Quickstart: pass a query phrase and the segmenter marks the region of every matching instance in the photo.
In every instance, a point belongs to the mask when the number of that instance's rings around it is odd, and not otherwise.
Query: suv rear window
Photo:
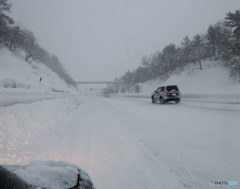
[[[176,86],[168,86],[166,87],[168,92],[172,91],[170,90],[174,90],[178,91],[178,87]]]

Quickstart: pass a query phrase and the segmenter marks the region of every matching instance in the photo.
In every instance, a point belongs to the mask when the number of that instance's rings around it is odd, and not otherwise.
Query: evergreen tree
[[[210,54],[215,57],[216,56],[217,40],[217,36],[214,26],[210,25],[207,32],[207,36],[208,42],[210,49],[211,53],[210,51]]]
[[[8,38],[9,34],[9,25],[14,23],[13,19],[12,19],[8,16],[5,14],[10,12],[11,5],[6,1],[8,0],[0,0],[0,43],[7,42],[6,39]]]
[[[234,13],[230,13],[232,12],[227,13],[227,17],[225,18],[226,22],[226,26],[230,27],[231,28],[233,32],[233,36],[235,39],[234,47],[235,45],[234,53],[238,55],[240,55],[240,10],[238,10]]]

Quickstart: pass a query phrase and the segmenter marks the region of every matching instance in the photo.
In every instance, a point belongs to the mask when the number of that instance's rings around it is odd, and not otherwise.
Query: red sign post
[[[39,83],[41,86],[42,78],[43,77],[40,77],[40,81]]]

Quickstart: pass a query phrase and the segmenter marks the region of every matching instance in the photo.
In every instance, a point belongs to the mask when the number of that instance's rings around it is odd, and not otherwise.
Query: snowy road
[[[70,96],[65,98],[35,102],[30,104],[19,104],[12,106],[0,108],[0,164],[24,164],[34,160],[47,160],[51,159],[65,161],[76,164],[88,172],[94,182],[97,189],[152,189],[167,188],[171,189],[200,188],[219,188],[219,186],[211,187],[209,181],[240,181],[240,147],[239,126],[240,104],[201,103],[203,102],[183,101],[179,105],[173,104],[163,105],[150,103],[150,100],[142,99]]]

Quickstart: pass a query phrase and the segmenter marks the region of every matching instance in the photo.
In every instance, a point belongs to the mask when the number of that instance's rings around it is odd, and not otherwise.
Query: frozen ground
[[[173,104],[163,105],[150,103],[150,99],[112,97],[114,98],[92,97],[86,97],[74,94],[57,95],[55,99],[45,99],[27,104],[23,103],[0,107],[0,164],[25,164],[37,160],[49,160],[64,161],[75,164],[84,169],[91,177],[97,189],[120,189],[124,188],[139,189],[152,189],[167,188],[171,189],[200,188],[205,189],[210,187],[210,181],[220,181],[239,180],[240,170],[240,152],[239,123],[240,107],[239,103],[232,103],[201,101],[196,101],[185,98],[179,105]]]

